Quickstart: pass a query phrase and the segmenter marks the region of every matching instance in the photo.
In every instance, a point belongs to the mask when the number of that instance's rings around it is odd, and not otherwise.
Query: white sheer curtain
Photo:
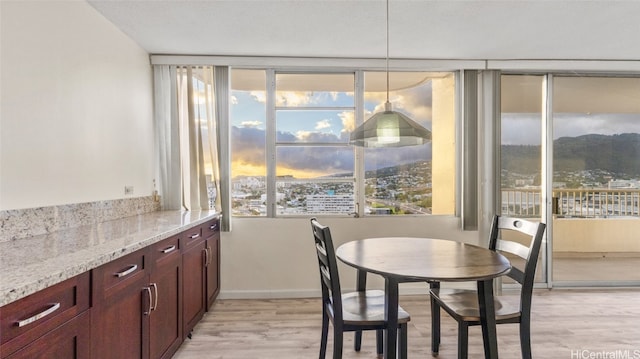
[[[155,128],[155,141],[157,157],[157,184],[161,202],[161,208],[167,210],[175,210],[182,209],[181,196],[180,153],[179,149],[180,145],[177,116],[176,68],[164,65],[154,65],[154,106]]]
[[[162,197],[168,196],[162,204],[175,206],[175,197],[179,198],[180,207],[189,210],[205,210],[214,209],[225,214],[222,218],[222,230],[230,230],[229,212],[224,210],[229,204],[228,195],[229,189],[227,180],[221,179],[221,174],[228,173],[228,136],[222,135],[219,127],[228,128],[228,99],[228,68],[224,67],[220,69],[209,66],[155,66],[155,73],[165,74],[168,68],[170,78],[169,85],[173,90],[174,97],[168,96],[157,97],[156,109],[162,109],[161,113],[157,112],[156,117],[162,128],[170,128],[170,135],[159,132],[160,164],[160,173],[167,172],[171,173],[167,182],[161,181]],[[177,168],[179,187],[174,181]],[[214,72],[221,74],[222,79],[216,79]],[[164,101],[169,103],[170,111],[165,108]],[[171,151],[163,150],[164,146],[170,146]],[[172,115],[168,118],[162,114],[168,112]],[[162,156],[169,151],[172,156]],[[156,82],[156,94],[160,95]],[[174,151],[180,153],[174,157]]]

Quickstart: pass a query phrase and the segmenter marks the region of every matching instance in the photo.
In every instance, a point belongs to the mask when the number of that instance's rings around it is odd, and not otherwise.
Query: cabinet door
[[[216,299],[220,289],[220,282],[219,271],[220,266],[219,243],[220,235],[219,232],[206,240],[207,244],[206,251],[207,258],[206,267],[206,285],[207,301],[206,305],[208,310]]]
[[[188,336],[193,328],[202,317],[205,310],[205,274],[204,267],[206,255],[205,254],[205,242],[201,235],[199,226],[197,232],[193,229],[183,233],[183,281],[183,336]]]
[[[0,336],[1,340],[0,357],[4,357],[32,343],[39,338],[90,308],[90,273],[86,272],[40,291],[0,308]]]
[[[182,293],[181,289],[182,279],[182,260],[177,236],[162,241],[152,247],[153,266],[150,281],[154,298],[152,311],[149,316],[150,326],[150,355],[152,359],[163,358],[171,358],[182,342]]]
[[[142,250],[128,255],[94,269],[94,305],[92,309],[92,358],[116,358],[120,359],[135,358],[141,358],[145,359],[149,357],[148,338],[149,316],[152,298],[148,274],[146,270],[146,261],[148,257],[146,251]]]
[[[91,337],[90,314],[89,310],[44,335],[29,345],[9,356],[5,359],[33,359],[38,358],[47,359],[51,358],[68,359],[90,359],[90,335]]]

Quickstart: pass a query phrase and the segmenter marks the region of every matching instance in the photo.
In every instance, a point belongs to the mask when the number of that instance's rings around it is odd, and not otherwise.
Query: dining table
[[[362,291],[367,272],[383,276],[385,285],[385,318],[388,323],[384,339],[384,359],[396,359],[397,351],[399,288],[400,283],[425,281],[432,283],[473,281],[477,283],[478,297],[483,338],[485,358],[498,358],[493,279],[508,273],[511,269],[511,264],[507,258],[499,253],[482,247],[453,240],[411,237],[380,237],[356,240],[344,243],[337,248],[336,255],[343,263],[358,269],[358,289]]]

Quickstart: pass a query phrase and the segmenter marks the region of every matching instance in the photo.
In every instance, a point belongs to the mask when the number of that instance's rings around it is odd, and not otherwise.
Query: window
[[[232,70],[231,75],[231,132],[230,137],[232,186],[231,190],[232,212],[233,216],[266,216],[266,145],[266,74],[264,70]]]
[[[349,144],[349,130],[353,127],[355,108],[355,74],[299,74],[277,73],[275,77],[275,122],[276,136],[275,140],[276,208],[277,215],[326,214],[355,214],[354,150]]]
[[[280,71],[233,69],[231,90],[232,98],[231,125],[233,212],[236,216],[357,215],[408,215],[453,214],[455,206],[455,77],[453,73],[391,72],[389,97],[394,110],[402,112],[432,131],[433,142],[424,145],[400,148],[362,149],[349,145],[349,133],[360,123],[383,109],[387,94],[386,73],[357,71],[344,73],[300,73]],[[438,160],[432,159],[432,152],[438,150]]]

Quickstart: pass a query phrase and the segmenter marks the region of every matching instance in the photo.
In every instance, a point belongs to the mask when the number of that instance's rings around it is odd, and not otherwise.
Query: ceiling
[[[211,0],[207,1],[179,0],[150,1],[138,0],[87,0],[93,7],[151,54],[358,58],[384,58],[386,53],[385,0]],[[517,59],[640,60],[640,1],[630,0],[458,0],[389,0],[389,54],[391,58],[408,59]]]

